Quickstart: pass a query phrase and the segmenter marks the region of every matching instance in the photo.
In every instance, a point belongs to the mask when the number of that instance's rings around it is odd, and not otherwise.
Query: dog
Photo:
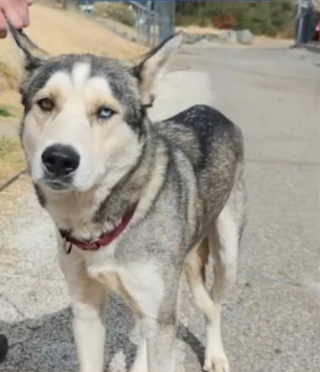
[[[131,372],[174,372],[177,323],[177,306],[180,278],[185,273],[196,303],[205,316],[207,336],[204,371],[229,372],[230,368],[224,349],[220,329],[222,303],[236,279],[238,250],[245,223],[246,196],[243,174],[244,167],[243,138],[240,129],[217,110],[208,106],[196,105],[162,122],[150,122],[147,111],[154,99],[156,83],[182,42],[183,34],[176,34],[142,57],[138,64],[131,64],[89,54],[50,56],[40,49],[22,32],[10,29],[22,60],[24,72],[20,89],[24,111],[21,129],[21,140],[37,197],[42,207],[46,209],[56,226],[59,262],[67,282],[72,301],[74,334],[78,355],[80,372],[102,372],[106,317],[105,310],[109,292],[115,292],[123,298],[135,315],[141,331],[141,339]],[[211,292],[205,288],[204,269],[210,254],[213,259],[214,282]]]

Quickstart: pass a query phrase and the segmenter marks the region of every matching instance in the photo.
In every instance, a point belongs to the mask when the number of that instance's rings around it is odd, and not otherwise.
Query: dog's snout
[[[61,176],[65,176],[70,174],[75,171],[78,167],[80,162],[80,157],[76,151],[70,146],[64,145],[52,145],[45,150],[42,154],[42,161],[47,171],[57,177]]]

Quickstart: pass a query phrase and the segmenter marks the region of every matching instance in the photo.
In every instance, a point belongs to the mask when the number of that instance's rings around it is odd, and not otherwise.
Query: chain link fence
[[[137,43],[140,45],[154,46],[170,36],[174,33],[175,13],[175,1],[130,1],[124,2],[136,14],[136,22],[135,26],[137,34]],[[63,3],[70,1],[71,2],[77,2],[82,11],[90,13],[93,9],[95,3],[119,3],[119,1],[113,0],[59,0]]]
[[[138,45],[146,45],[153,46],[163,41],[174,33],[175,4],[174,0],[170,2],[165,1],[130,1],[130,3],[137,15],[137,22],[136,26],[138,35]]]

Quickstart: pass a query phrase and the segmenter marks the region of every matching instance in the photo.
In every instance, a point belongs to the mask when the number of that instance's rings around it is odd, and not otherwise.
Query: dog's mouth
[[[72,177],[68,177],[54,178],[53,177],[49,175],[45,175],[42,180],[43,183],[47,186],[53,190],[58,191],[68,190],[76,188],[73,185],[72,181]]]
[[[46,182],[47,186],[48,186],[54,190],[56,191],[60,191],[72,188],[70,187],[71,186],[66,184],[58,181],[48,181],[50,182]]]

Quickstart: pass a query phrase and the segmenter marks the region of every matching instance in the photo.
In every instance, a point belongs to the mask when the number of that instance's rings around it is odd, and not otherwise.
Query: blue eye
[[[102,107],[98,110],[97,114],[98,118],[104,120],[109,119],[114,113],[115,112],[111,109],[107,107]]]

